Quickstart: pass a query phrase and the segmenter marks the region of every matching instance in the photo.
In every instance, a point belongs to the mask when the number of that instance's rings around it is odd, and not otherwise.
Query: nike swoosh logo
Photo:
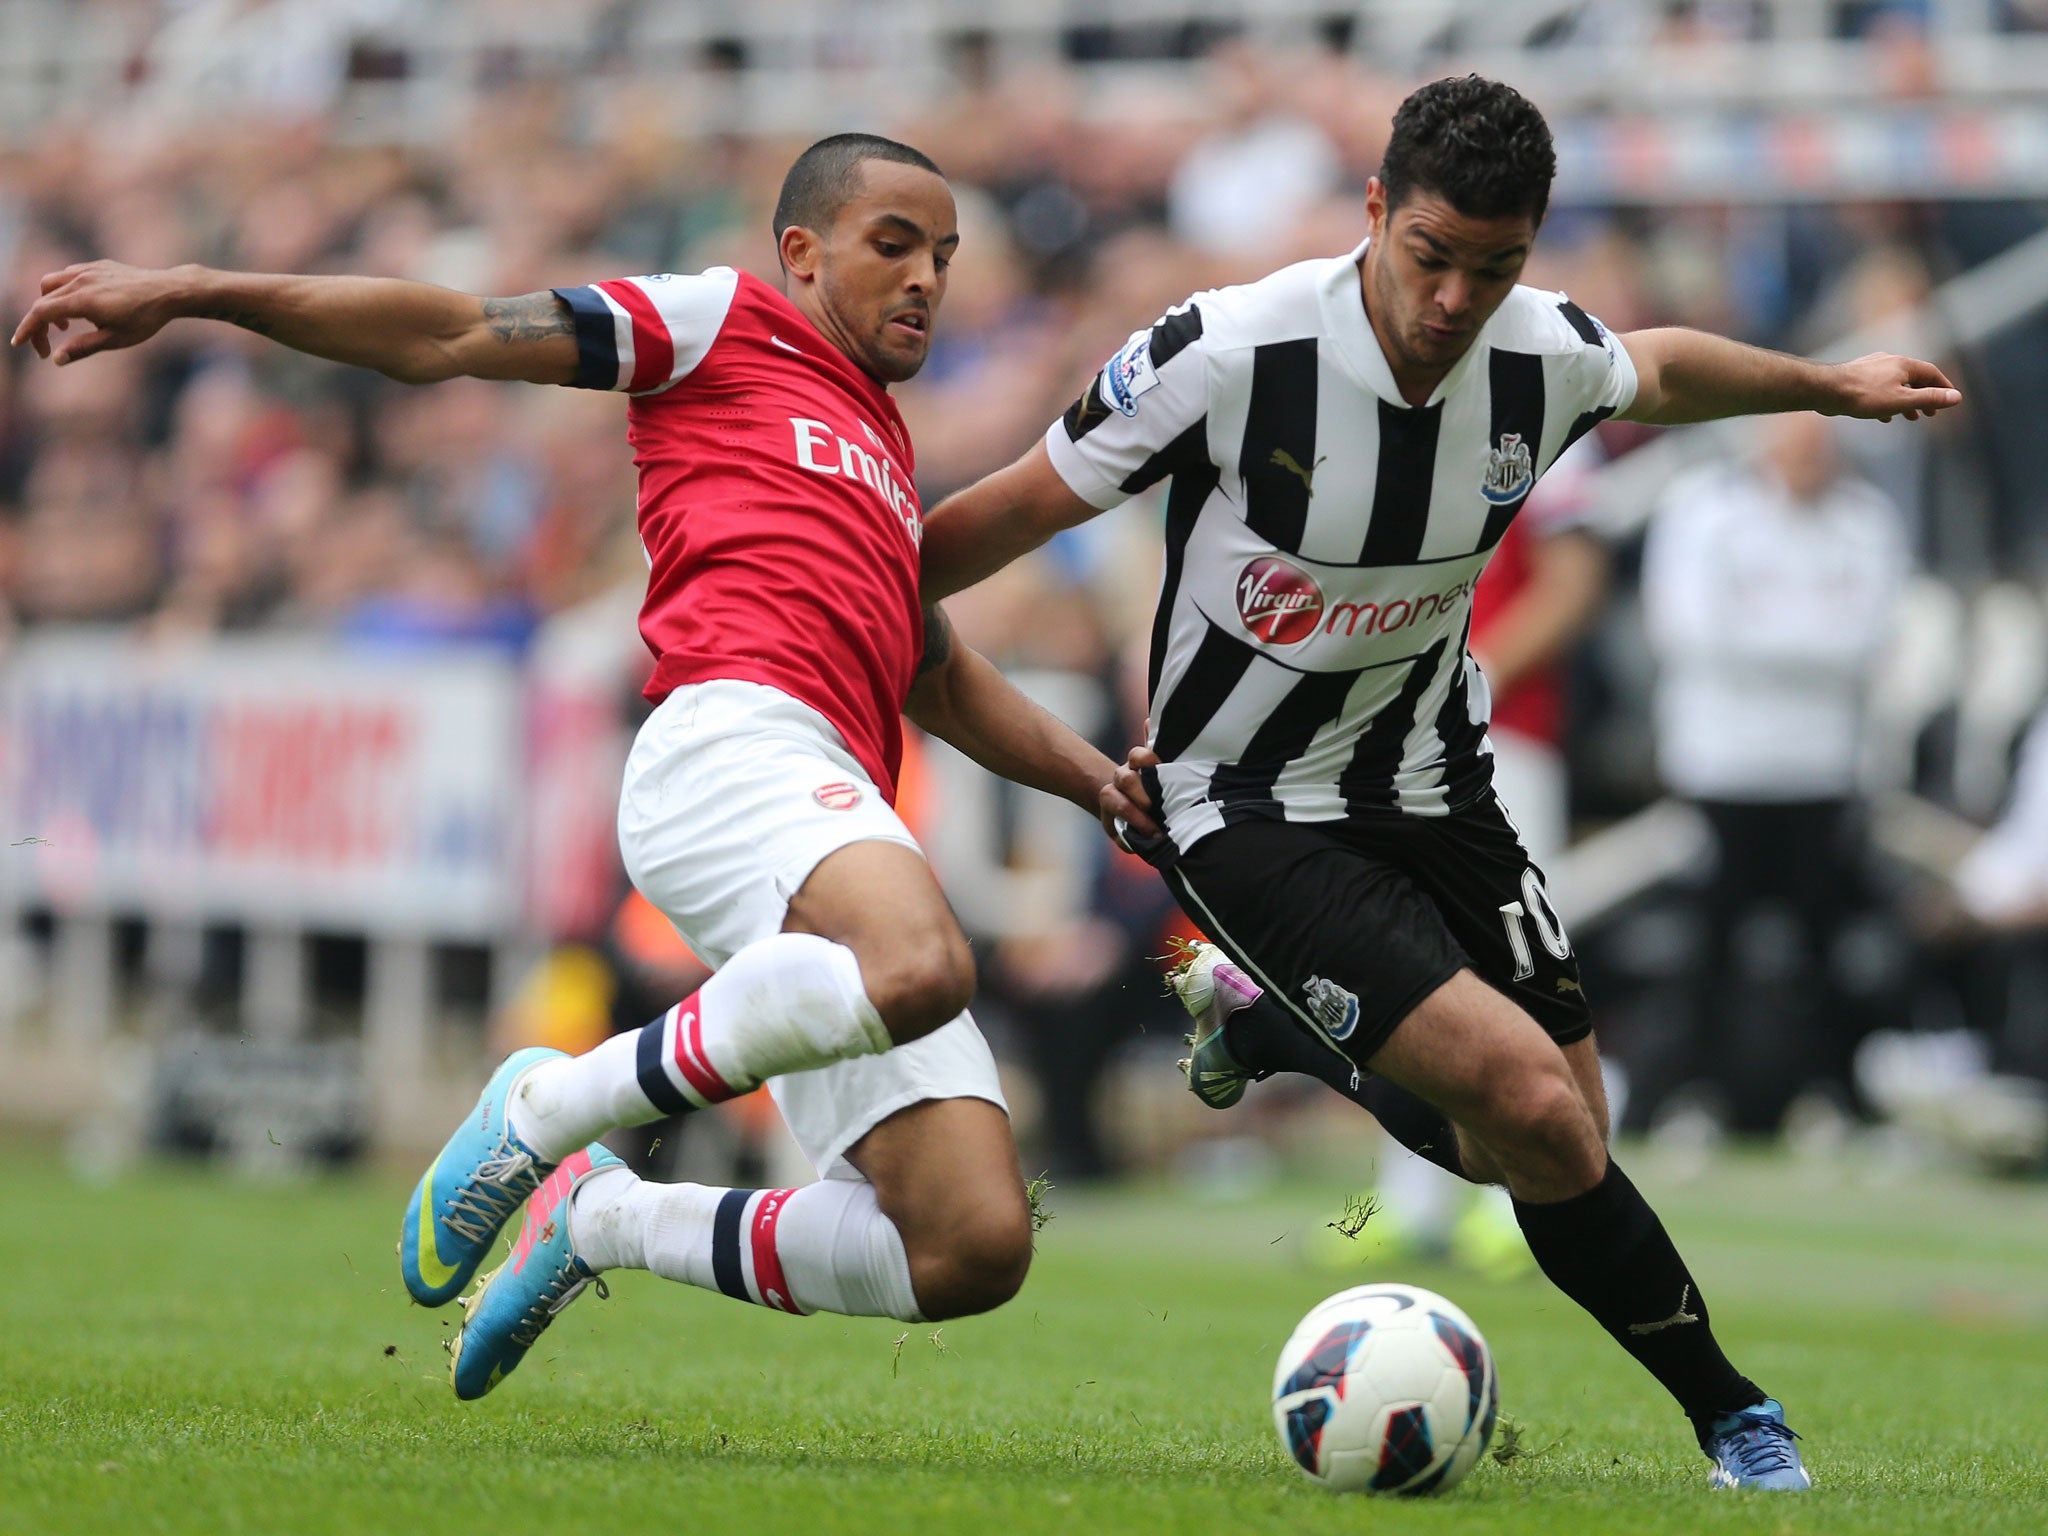
[[[798,348],[783,341],[777,336],[771,334],[770,340],[772,344],[786,351],[799,356],[806,355]]]
[[[433,1177],[438,1164],[438,1156],[422,1180],[417,1239],[417,1264],[421,1277],[428,1288],[439,1289],[455,1276],[456,1268],[440,1262],[435,1240]]]

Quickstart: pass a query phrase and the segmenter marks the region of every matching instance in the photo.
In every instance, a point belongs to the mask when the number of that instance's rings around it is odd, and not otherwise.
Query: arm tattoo
[[[250,331],[258,335],[269,336],[273,330],[272,322],[255,312],[217,308],[191,311],[193,317],[218,320]]]
[[[950,657],[953,641],[952,627],[942,608],[934,604],[924,608],[924,633],[923,650],[916,669],[916,676],[921,677],[944,666]]]
[[[573,314],[566,302],[549,289],[513,298],[487,298],[483,300],[483,312],[493,334],[500,342],[511,344],[536,341],[574,334]]]

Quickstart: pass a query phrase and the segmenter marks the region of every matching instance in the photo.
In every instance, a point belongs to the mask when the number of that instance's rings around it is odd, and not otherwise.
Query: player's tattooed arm
[[[69,266],[42,277],[40,296],[14,331],[12,341],[60,364],[145,342],[173,319],[209,319],[229,323],[305,353],[378,371],[403,382],[425,383],[456,376],[566,384],[576,375],[577,345],[566,306],[550,292],[511,299],[485,299],[422,283],[380,278],[233,273],[193,265],[147,270],[105,260]]]
[[[501,343],[513,344],[574,335],[573,314],[567,302],[551,290],[507,298],[487,298],[482,301],[484,316],[494,337]]]

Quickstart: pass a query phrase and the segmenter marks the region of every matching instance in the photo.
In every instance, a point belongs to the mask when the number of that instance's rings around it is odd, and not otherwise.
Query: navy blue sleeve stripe
[[[669,1016],[665,1015],[641,1028],[636,1048],[636,1080],[642,1092],[656,1109],[667,1115],[684,1113],[694,1108],[669,1078],[664,1063],[667,1051],[666,1038]]]
[[[614,313],[596,287],[586,286],[551,290],[571,307],[578,349],[578,365],[571,387],[611,391],[620,388],[617,336]]]

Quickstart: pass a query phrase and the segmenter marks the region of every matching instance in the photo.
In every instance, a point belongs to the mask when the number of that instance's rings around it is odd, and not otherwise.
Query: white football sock
[[[693,995],[641,1030],[614,1037],[580,1057],[545,1061],[524,1074],[510,1100],[509,1119],[513,1133],[543,1160],[556,1162],[605,1133],[738,1096],[774,1077],[888,1049],[893,1043],[865,990],[853,951],[813,934],[775,934],[741,950]]]
[[[865,1181],[825,1179],[795,1191],[784,1206],[778,1223],[778,1244],[782,1266],[795,1298],[806,1311],[826,1311],[855,1316],[885,1316],[908,1322],[924,1321],[914,1292],[906,1249],[896,1225],[880,1210],[874,1188]]]
[[[594,1270],[637,1268],[779,1310],[802,1313],[820,1311],[921,1321],[902,1237],[879,1208],[872,1186],[862,1181],[826,1180],[793,1190],[734,1190],[691,1184],[654,1184],[618,1168],[587,1178],[577,1190],[570,1210],[571,1238],[579,1257]]]

